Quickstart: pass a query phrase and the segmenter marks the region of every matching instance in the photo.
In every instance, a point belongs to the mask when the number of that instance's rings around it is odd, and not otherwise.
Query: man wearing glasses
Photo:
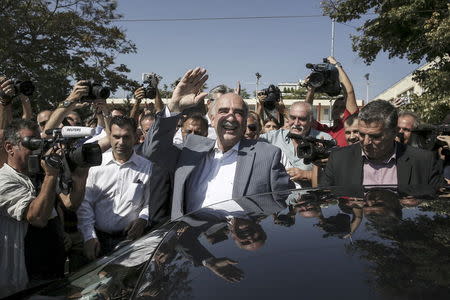
[[[311,187],[312,171],[313,164],[305,164],[301,158],[298,158],[297,154],[298,140],[292,137],[293,135],[310,136],[319,139],[331,140],[332,138],[329,134],[319,131],[311,127],[313,119],[311,104],[304,102],[295,102],[290,106],[288,124],[289,130],[283,129],[276,130],[265,133],[259,136],[261,139],[266,140],[270,143],[278,147],[282,150],[282,154],[281,161],[290,177],[291,180],[295,183],[297,188],[302,187]]]

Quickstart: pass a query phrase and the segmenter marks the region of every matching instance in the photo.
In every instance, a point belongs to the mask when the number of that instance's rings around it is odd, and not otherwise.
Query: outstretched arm
[[[330,55],[327,59],[329,63],[335,65],[339,73],[339,79],[344,88],[347,95],[346,106],[346,108],[350,113],[351,114],[355,113],[358,109],[356,101],[356,99],[353,86],[349,78],[343,68],[341,64],[337,62],[335,58],[331,56]]]

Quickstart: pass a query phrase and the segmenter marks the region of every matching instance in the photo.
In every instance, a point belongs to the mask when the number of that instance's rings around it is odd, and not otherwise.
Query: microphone
[[[90,127],[78,126],[63,126],[65,127],[46,130],[45,133],[48,135],[56,135],[60,136],[64,138],[78,138],[95,135],[95,129]]]

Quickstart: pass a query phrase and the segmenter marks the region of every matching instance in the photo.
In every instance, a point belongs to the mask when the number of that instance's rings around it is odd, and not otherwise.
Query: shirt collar
[[[388,164],[392,162],[395,162],[396,160],[397,149],[397,145],[395,142],[394,150],[393,154],[381,163],[384,164]],[[361,147],[362,156],[365,160],[370,161],[371,161],[366,155]]]
[[[228,151],[222,154],[231,153],[235,151],[238,151],[239,149],[240,141],[238,142],[230,149]],[[214,147],[214,151],[217,153],[222,153],[218,146],[218,143],[216,139]]]
[[[133,153],[131,156],[128,161],[127,161],[123,164],[120,163],[114,159],[113,153],[112,151],[108,151],[103,154],[102,161],[102,165],[106,166],[112,163],[115,163],[119,165],[124,165],[130,163],[132,163],[136,165],[139,165],[138,156],[133,149]]]

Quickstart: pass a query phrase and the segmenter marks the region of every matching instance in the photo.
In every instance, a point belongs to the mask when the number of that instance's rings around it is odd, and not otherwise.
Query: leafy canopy
[[[368,64],[372,63],[381,51],[388,53],[389,57],[407,58],[410,63],[419,63],[424,61],[431,63],[430,68],[414,72],[414,80],[420,84],[426,91],[422,97],[415,97],[409,108],[420,112],[425,121],[439,122],[449,110],[450,102],[450,61],[449,57],[450,49],[450,3],[446,0],[330,0],[322,2],[323,12],[338,22],[346,22],[362,18],[363,16],[368,19],[358,28],[359,35],[352,35],[353,49]]]
[[[113,92],[120,87],[126,90],[131,90],[137,84],[127,78],[126,74],[129,70],[126,65],[116,64],[115,60],[119,54],[125,54],[137,52],[134,44],[126,38],[124,30],[111,23],[122,16],[115,12],[117,5],[115,1],[105,0],[2,0],[0,4],[0,62],[0,73],[10,78],[22,77],[31,79],[36,84],[36,91],[32,101],[35,109],[40,110],[50,108],[54,108],[57,103],[65,99],[75,80],[86,79],[93,79],[110,87]]]

